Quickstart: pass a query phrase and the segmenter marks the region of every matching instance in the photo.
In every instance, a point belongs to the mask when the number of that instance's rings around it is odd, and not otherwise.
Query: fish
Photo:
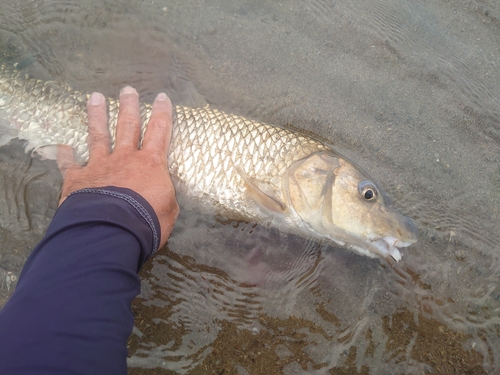
[[[344,247],[371,258],[402,259],[401,249],[417,242],[417,229],[413,220],[403,215],[391,205],[384,190],[362,169],[318,138],[289,127],[275,126],[224,112],[209,106],[193,108],[178,105],[174,107],[172,136],[168,159],[169,170],[177,193],[184,194],[198,202],[227,212],[228,216],[277,228],[281,231],[333,245]],[[90,94],[75,90],[65,83],[33,79],[10,65],[0,64],[0,147],[15,138],[27,141],[25,150],[46,159],[56,159],[56,145],[71,146],[78,161],[84,165],[89,155],[87,141],[86,104]],[[119,102],[112,98],[108,98],[110,134],[114,140]],[[151,104],[141,103],[141,117],[146,124],[151,111]]]

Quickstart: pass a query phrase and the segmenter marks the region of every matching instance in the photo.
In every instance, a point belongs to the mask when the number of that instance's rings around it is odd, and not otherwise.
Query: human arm
[[[122,93],[116,149],[111,153],[104,98],[99,93],[92,96],[97,101],[88,105],[89,125],[90,159],[86,167],[76,166],[68,149],[62,148],[58,162],[64,177],[61,204],[43,239],[30,255],[19,280],[16,290],[0,314],[0,373],[19,374],[65,374],[72,373],[113,374],[126,373],[126,341],[133,327],[133,318],[129,303],[140,292],[140,283],[137,272],[148,257],[166,242],[178,212],[178,208],[166,164],[166,156],[171,126],[171,106],[168,100],[155,101],[142,149],[138,149],[140,124],[137,93]]]

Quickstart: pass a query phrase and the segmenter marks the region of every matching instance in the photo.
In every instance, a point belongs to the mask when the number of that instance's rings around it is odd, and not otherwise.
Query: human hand
[[[112,152],[111,147],[111,139],[108,127],[106,100],[102,94],[93,92],[87,104],[89,137],[89,160],[85,166],[81,166],[75,162],[72,149],[66,145],[58,148],[57,162],[64,179],[59,206],[72,192],[85,188],[94,188],[108,186],[128,188],[141,195],[153,208],[161,225],[161,236],[160,247],[165,244],[171,232],[179,211],[174,189],[167,165],[167,159],[172,129],[172,106],[168,97],[163,93],[158,95],[152,107],[152,113],[144,137],[141,150],[139,147],[141,124],[138,93],[131,87],[124,87],[120,93],[120,102],[116,133],[116,145]]]

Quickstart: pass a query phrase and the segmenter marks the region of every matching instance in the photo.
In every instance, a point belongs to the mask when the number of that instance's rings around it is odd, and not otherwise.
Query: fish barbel
[[[417,231],[412,219],[404,216],[390,206],[382,189],[361,169],[326,145],[311,137],[290,129],[273,126],[222,112],[208,107],[196,108],[175,106],[173,130],[168,158],[169,168],[177,192],[182,192],[195,199],[233,213],[239,218],[266,224],[287,232],[344,246],[369,257],[391,257],[398,261],[402,258],[399,249],[417,241]],[[0,146],[15,138],[27,140],[26,151],[34,150],[44,158],[55,159],[55,145],[71,145],[77,158],[83,163],[88,159],[86,113],[86,105],[89,95],[73,90],[65,84],[31,79],[14,68],[0,64]],[[114,140],[119,102],[109,98],[110,132]],[[152,106],[141,103],[143,122],[147,121]]]

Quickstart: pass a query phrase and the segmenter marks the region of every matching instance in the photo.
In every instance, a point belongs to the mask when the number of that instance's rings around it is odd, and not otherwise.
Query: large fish
[[[390,206],[383,191],[366,173],[329,147],[315,139],[290,129],[273,126],[222,112],[208,107],[194,108],[176,106],[170,152],[168,156],[169,166],[176,189],[199,201],[213,205],[244,219],[274,226],[284,231],[344,246],[369,257],[391,257],[398,261],[403,257],[398,249],[417,242],[417,231],[413,221]],[[31,79],[13,68],[0,64],[0,146],[15,138],[27,140],[27,151],[34,150],[45,158],[55,159],[54,144],[71,145],[82,163],[88,158],[86,118],[85,107],[89,95],[75,91],[63,84]],[[110,129],[113,136],[116,125],[118,102],[109,99]],[[149,116],[151,106],[143,103],[141,110],[144,120]]]

